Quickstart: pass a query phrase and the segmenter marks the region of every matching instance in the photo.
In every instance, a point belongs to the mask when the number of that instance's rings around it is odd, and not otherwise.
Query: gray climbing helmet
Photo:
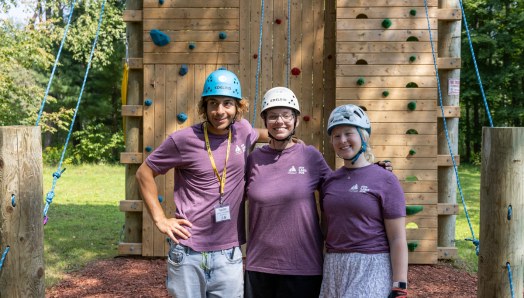
[[[366,130],[371,136],[371,127],[370,120],[366,113],[359,107],[355,105],[348,104],[338,107],[334,110],[332,112],[329,118],[327,132],[330,137],[331,132],[334,127],[342,125],[350,125],[358,127]]]

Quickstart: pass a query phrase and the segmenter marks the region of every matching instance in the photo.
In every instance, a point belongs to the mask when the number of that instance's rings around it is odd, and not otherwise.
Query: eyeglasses
[[[290,114],[286,113],[287,114],[268,114],[267,117],[266,116],[268,122],[272,123],[277,122],[280,117],[284,122],[289,122],[293,121],[294,117],[294,114]]]

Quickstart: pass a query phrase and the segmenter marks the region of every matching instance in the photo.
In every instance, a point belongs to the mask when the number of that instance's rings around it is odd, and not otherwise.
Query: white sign
[[[459,95],[460,91],[460,79],[454,79],[450,78],[449,80],[448,78],[448,95]]]

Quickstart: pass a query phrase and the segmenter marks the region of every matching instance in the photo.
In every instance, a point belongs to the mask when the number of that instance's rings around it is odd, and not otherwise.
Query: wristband
[[[407,282],[393,282],[393,288],[396,288],[405,289],[403,290],[407,289]]]

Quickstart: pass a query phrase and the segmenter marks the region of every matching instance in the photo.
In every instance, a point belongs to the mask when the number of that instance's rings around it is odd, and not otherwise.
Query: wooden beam
[[[448,118],[460,118],[461,114],[461,107],[459,106],[446,106],[442,107],[444,108],[445,117]],[[437,110],[437,117],[439,118],[443,118],[442,115],[442,111],[440,107],[438,107]]]
[[[337,22],[337,30],[382,30],[386,29],[382,26],[383,19],[338,19]],[[424,19],[391,19],[392,23],[391,27],[387,30],[408,30],[427,29],[428,25],[427,21],[424,17]],[[430,20],[431,28],[436,30],[438,27],[438,20],[434,18]]]
[[[416,252],[408,252],[408,263],[411,264],[437,264],[438,261],[437,252],[420,252],[414,251]]]
[[[413,101],[417,104],[416,111],[435,111],[437,108],[437,100],[337,100],[335,105],[339,106],[349,104],[357,105],[357,106],[366,108],[366,112],[372,113],[375,111],[406,111],[409,103]]]
[[[453,166],[453,162],[450,155],[438,155],[437,158],[438,162],[438,166]],[[456,166],[460,166],[460,156],[458,155],[454,155],[455,162]]]
[[[120,211],[131,212],[142,212],[143,210],[143,201],[141,200],[121,200],[120,203]]]
[[[436,88],[390,88],[386,89],[382,88],[336,88],[336,99],[339,100],[407,100],[417,100],[419,99],[434,100],[438,99],[438,92]],[[389,91],[389,95],[387,97],[383,95],[383,91],[387,91]],[[416,111],[409,111],[406,105],[406,109],[410,112],[418,112]],[[436,111],[432,111],[435,116],[436,118]],[[436,122],[435,118],[430,121]]]
[[[413,205],[421,205],[436,204],[438,200],[438,196],[437,193],[405,193],[405,196],[406,204]]]
[[[358,77],[367,76],[435,76],[435,70],[434,65],[389,65],[385,66],[377,65],[336,65],[336,76],[360,76]]]
[[[239,31],[227,31],[227,37],[224,41],[218,37],[221,31],[163,31],[164,34],[168,35],[170,42],[222,42],[240,42]],[[150,35],[150,31],[143,31],[143,42],[152,42],[152,39]]]
[[[122,108],[122,113],[121,111],[122,116],[138,117],[142,117],[143,115],[143,105],[123,105]]]
[[[458,204],[446,203],[439,203],[438,206],[438,214],[441,215],[458,215],[459,213],[459,206]]]
[[[337,7],[371,7],[410,7],[424,6],[426,1],[422,0],[338,0],[337,3]],[[438,0],[428,0],[427,3],[428,7],[434,7],[438,6]],[[148,1],[154,1],[150,0]]]
[[[164,7],[160,8],[144,8],[144,19],[212,19],[239,19],[239,9],[231,9],[209,8],[169,8]]]
[[[129,66],[128,64],[129,69],[143,69],[143,58],[129,58]],[[124,57],[122,60],[122,68],[126,67],[125,66],[126,60]]]
[[[205,64],[203,63],[212,64],[238,64],[239,60],[239,53],[216,53],[211,54],[205,53],[154,53],[144,53],[144,64]]]
[[[366,15],[368,19],[380,19],[382,20],[386,18],[392,19],[397,18],[409,18],[407,19],[419,18],[426,19],[425,7],[366,7],[338,8],[336,13],[337,21],[340,19],[355,19],[358,15],[362,14]],[[429,18],[436,18],[438,14],[438,9],[434,7],[428,9]],[[410,9],[416,9],[418,13],[414,16],[410,15]]]
[[[363,60],[369,65],[434,65],[434,61],[432,53],[415,53],[400,53],[378,54],[371,54],[363,53],[365,54],[349,53],[337,53],[336,58],[337,64],[341,65],[343,64],[356,65],[357,62]],[[415,61],[410,60],[412,56],[416,57]]]
[[[373,132],[379,134],[406,134],[407,131],[411,129],[416,129],[419,135],[424,134],[428,135],[437,134],[437,123],[415,123],[409,122],[411,123],[373,123]]]
[[[428,228],[424,229],[406,229],[406,238],[408,241],[411,240],[436,240],[437,238],[437,228]],[[421,213],[420,211],[417,215]],[[426,206],[424,206],[425,208],[426,210]]]
[[[144,0],[144,7],[159,8],[170,8],[174,7],[185,8],[230,8],[239,7],[239,0],[193,0],[189,1],[185,0],[165,0],[162,5],[158,0]]]
[[[437,58],[437,65],[438,69],[460,69],[461,67],[461,58]]]
[[[239,30],[239,23],[238,19],[148,19],[144,24],[144,31],[149,31],[154,29],[161,30],[196,30],[200,31],[217,30],[223,31],[226,30]]]
[[[123,13],[123,21],[126,22],[142,22],[142,10],[124,10]]]
[[[336,38],[337,42],[349,41],[370,42],[374,41],[383,42],[404,42],[411,37],[416,37],[420,43],[420,41],[426,42],[430,41],[429,30],[418,29],[420,30],[338,30]],[[431,36],[434,42],[438,40],[438,30],[433,30],[432,28]]]
[[[437,252],[438,250],[438,259],[458,259],[458,248],[456,247],[438,247]]]
[[[416,224],[418,228],[437,228],[438,226],[438,217],[436,216],[426,217],[428,216],[417,216],[413,215],[415,216],[410,216],[405,218],[405,224],[414,223]],[[435,245],[434,248],[438,247],[437,246],[435,241]]]
[[[432,53],[431,42],[408,42],[404,41],[400,42],[365,42],[367,41],[355,42],[348,41],[344,42],[336,42],[336,49],[337,53],[407,53],[414,52],[419,53],[423,52]],[[434,42],[435,52],[437,52],[437,42]]]
[[[239,53],[239,42],[191,42],[195,47],[193,50],[189,49],[190,42],[171,42],[166,45],[161,47],[156,45],[152,42],[144,42],[144,53],[217,53]]]
[[[462,12],[460,8],[441,8],[443,9],[438,9],[438,21],[460,21],[462,18]]]
[[[436,181],[400,181],[400,183],[405,193],[416,192],[435,192],[435,194],[438,190],[438,182]]]
[[[142,243],[119,243],[118,250],[118,251],[120,255],[142,255]]]
[[[143,153],[138,152],[136,153],[125,152],[121,152],[120,161],[121,164],[141,164],[143,161]]]

